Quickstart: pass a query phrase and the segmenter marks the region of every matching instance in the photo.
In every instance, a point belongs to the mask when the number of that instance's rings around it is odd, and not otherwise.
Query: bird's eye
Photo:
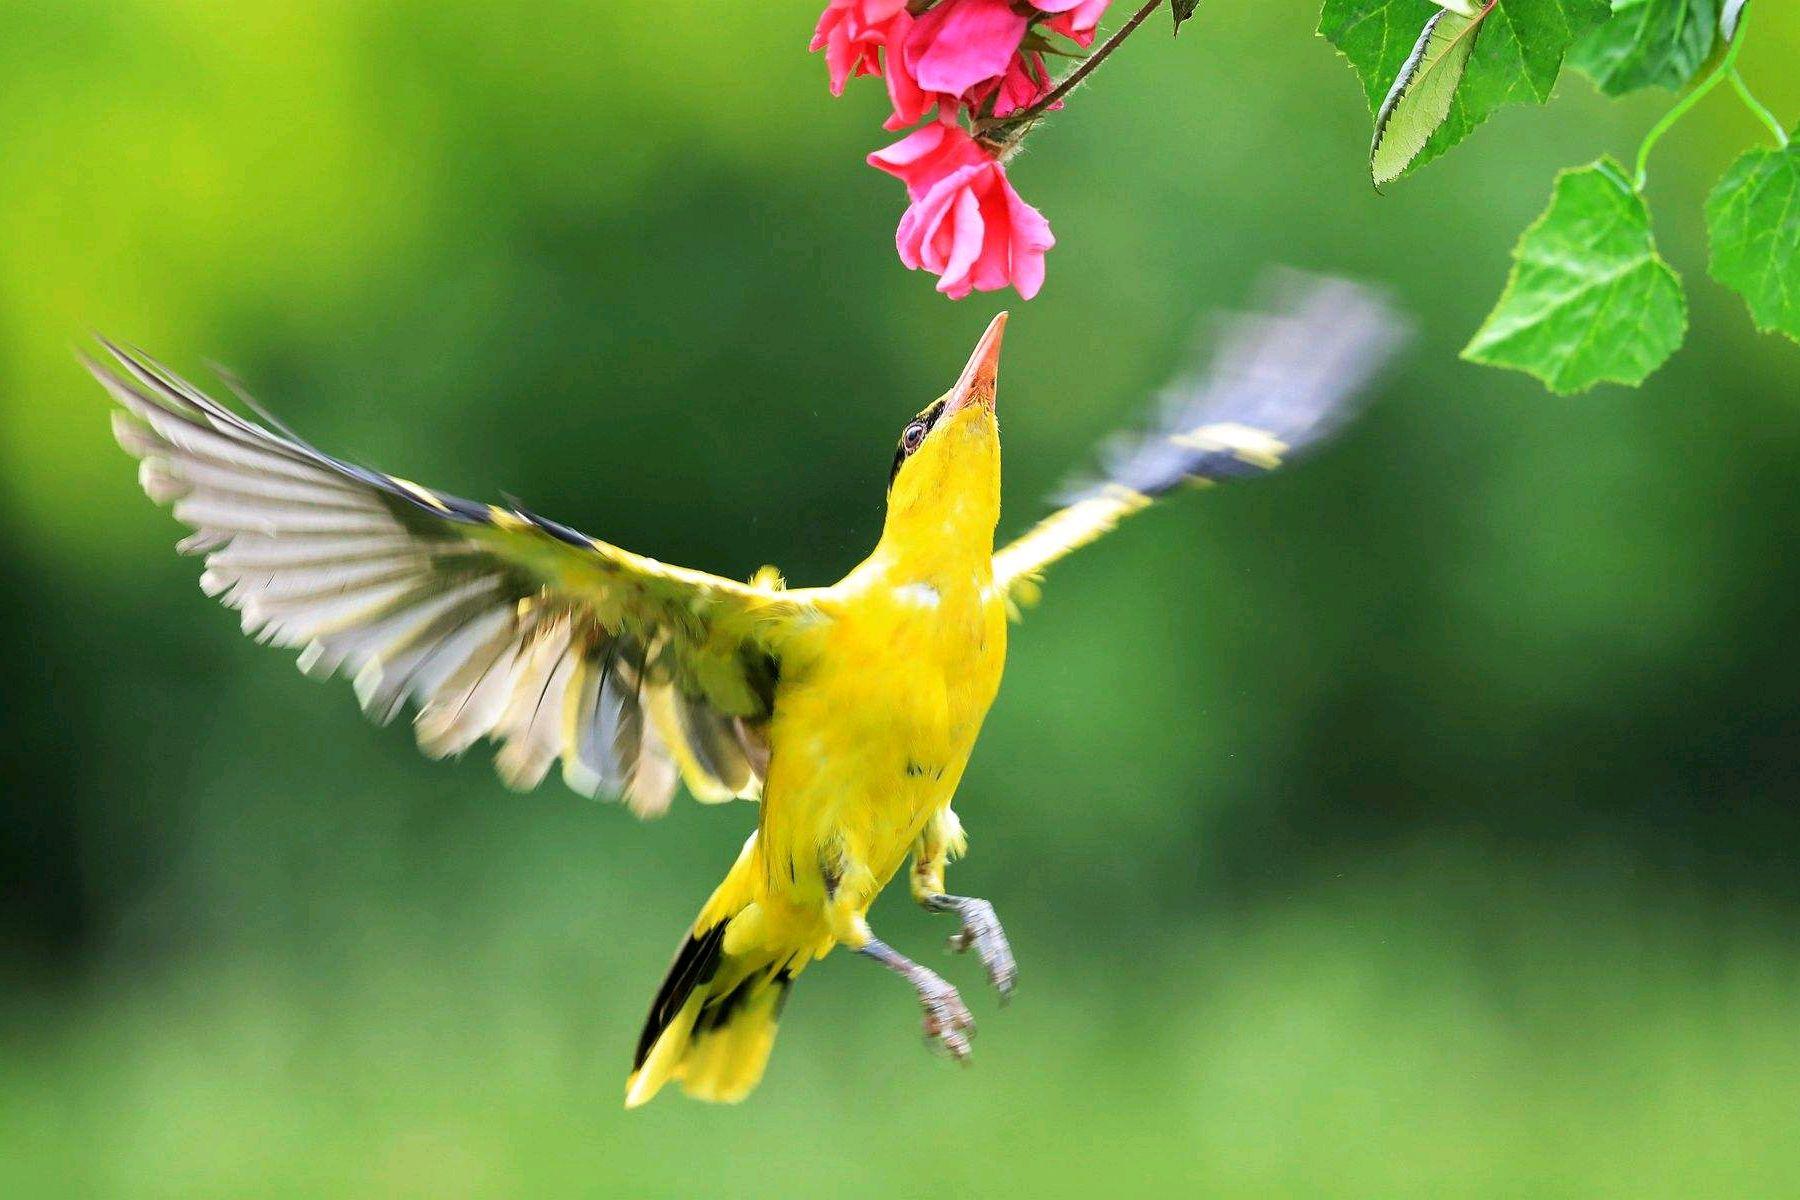
[[[926,425],[921,422],[913,422],[906,427],[902,436],[902,443],[905,449],[909,453],[916,451],[922,443],[928,431]]]

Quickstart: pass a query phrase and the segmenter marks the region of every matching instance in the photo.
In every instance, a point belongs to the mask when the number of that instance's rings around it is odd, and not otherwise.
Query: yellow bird
[[[148,494],[194,530],[179,549],[207,556],[201,587],[241,613],[245,632],[298,650],[305,672],[350,676],[365,712],[385,723],[411,704],[419,746],[431,757],[458,756],[483,737],[499,743],[497,770],[513,788],[533,788],[559,759],[563,780],[580,794],[620,797],[641,817],[663,812],[680,779],[698,800],[760,799],[758,826],[692,926],[655,998],[627,1080],[626,1106],[644,1104],[671,1078],[702,1100],[739,1101],[760,1081],[793,978],[840,944],[901,974],[918,992],[926,1033],[959,1059],[968,1056],[972,1017],[953,986],[874,937],[865,914],[910,855],[910,891],[921,905],[961,921],[952,947],[974,950],[1003,999],[1015,986],[1015,960],[990,903],[947,892],[945,867],[967,844],[951,802],[1002,676],[1009,617],[1034,596],[1041,570],[1181,483],[1265,472],[1320,433],[1392,348],[1397,324],[1380,301],[1352,283],[1295,278],[1283,316],[1240,319],[1212,368],[1175,386],[1161,426],[1114,449],[1105,478],[996,553],[1001,461],[995,390],[1005,313],[993,319],[954,387],[906,424],[893,459],[883,534],[870,556],[832,587],[788,589],[770,567],[745,584],[652,561],[524,510],[471,502],[325,455],[265,416],[273,430],[241,416],[147,359],[107,344],[118,367],[87,364],[118,403],[113,425]]]

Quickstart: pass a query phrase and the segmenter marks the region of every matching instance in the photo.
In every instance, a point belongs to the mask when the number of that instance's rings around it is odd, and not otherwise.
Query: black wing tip
[[[95,330],[92,337],[113,361],[109,364],[77,348],[76,357],[101,383],[124,387],[142,400],[179,415],[191,417],[196,413],[207,416],[223,415],[228,419],[242,421],[238,416],[138,347],[116,341]]]
[[[579,549],[590,550],[595,546],[594,540],[571,527],[535,512],[528,507],[514,493],[502,491],[501,495],[514,515],[557,540]],[[489,520],[484,507],[482,520]]]
[[[97,330],[91,330],[89,336],[104,354],[95,354],[90,346],[72,345],[71,350],[77,362],[96,378],[103,382],[112,382],[129,386],[129,381],[119,374],[117,368],[125,366],[131,361],[131,354],[119,344]]]
[[[96,332],[94,336],[97,342],[116,363],[134,376],[143,379],[146,375],[152,380],[165,386],[194,390],[173,372],[139,347],[115,340],[102,333]]]
[[[227,387],[238,401],[275,430],[300,445],[311,446],[309,442],[283,420],[254,397],[240,377],[233,371],[215,360],[208,358],[202,360],[209,371]]]
[[[94,338],[105,353],[97,355],[80,346],[71,347],[75,359],[108,394],[114,412],[124,414],[142,424],[143,414],[134,410],[134,405],[143,405],[166,412],[186,420],[196,417],[196,409],[177,395],[171,395],[166,385],[155,384],[146,378],[148,368],[134,359],[129,351],[101,335],[95,333]]]
[[[97,380],[103,382],[118,378],[107,365],[85,349],[75,345],[70,350],[78,364]]]
[[[138,402],[154,406],[187,421],[246,434],[268,446],[299,457],[355,481],[374,488],[394,499],[431,515],[467,523],[492,523],[488,506],[443,492],[400,480],[394,476],[330,455],[299,435],[249,394],[235,374],[209,361],[208,366],[244,405],[267,425],[260,425],[198,388],[139,349],[119,343],[96,331],[93,338],[126,374],[77,347],[76,358],[110,391],[128,391]],[[574,532],[540,517],[532,520],[549,532],[561,531],[578,538]],[[574,544],[586,547],[592,544],[583,538]],[[120,410],[129,411],[130,405],[121,403]]]
[[[122,362],[126,360],[131,354],[122,345],[100,330],[92,330],[89,335],[112,357]]]

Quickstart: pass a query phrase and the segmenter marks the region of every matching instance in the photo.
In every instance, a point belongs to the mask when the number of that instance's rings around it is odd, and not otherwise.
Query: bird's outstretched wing
[[[120,406],[113,423],[119,443],[139,460],[144,491],[194,530],[178,548],[207,556],[202,588],[242,614],[243,629],[262,641],[300,649],[303,670],[351,677],[365,712],[384,723],[411,703],[420,747],[430,756],[458,755],[484,736],[502,744],[495,765],[510,787],[531,789],[560,757],[563,777],[578,793],[622,797],[642,816],[664,810],[680,776],[702,801],[758,796],[768,757],[764,733],[784,639],[815,616],[801,593],[783,592],[777,580],[746,585],[632,554],[525,511],[471,502],[332,458],[293,436],[251,422],[153,363],[108,344],[119,368],[87,363]]]
[[[1284,272],[1274,281],[1274,313],[1231,316],[1210,362],[1176,381],[1164,392],[1160,419],[1153,430],[1119,438],[1102,453],[1103,479],[1084,481],[1067,492],[1062,507],[994,555],[994,578],[1016,605],[1034,603],[1044,568],[1111,531],[1120,521],[1183,483],[1201,485],[1271,472],[1339,425],[1349,404],[1404,339],[1404,324],[1376,293],[1348,281]]]

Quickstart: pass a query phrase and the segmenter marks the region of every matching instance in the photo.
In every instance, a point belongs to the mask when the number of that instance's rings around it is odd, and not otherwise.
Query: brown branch
[[[977,136],[985,141],[1002,145],[1008,150],[1015,148],[1018,140],[1027,129],[1082,82],[1108,58],[1151,14],[1163,4],[1163,0],[1148,0],[1113,35],[1056,85],[1051,92],[1024,110],[992,122],[989,129],[977,131]],[[997,138],[993,136],[993,131],[1010,131]]]

